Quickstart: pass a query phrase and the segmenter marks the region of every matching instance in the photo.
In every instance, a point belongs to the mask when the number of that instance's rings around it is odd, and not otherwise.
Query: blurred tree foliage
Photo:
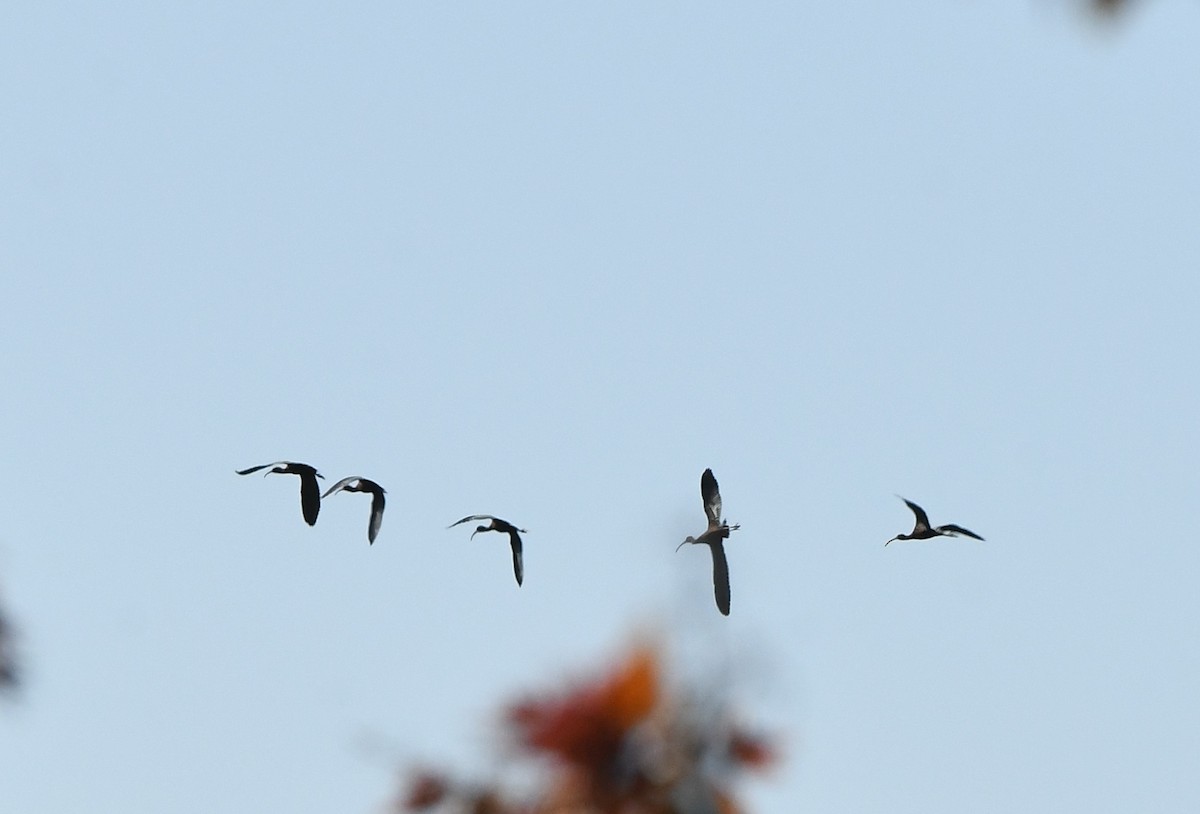
[[[496,784],[467,783],[445,772],[425,769],[411,771],[395,807],[397,811],[466,814],[737,814],[743,810],[734,793],[734,783],[747,772],[764,771],[776,761],[776,747],[770,739],[750,731],[733,718],[724,699],[698,697],[686,688],[673,688],[664,681],[661,652],[655,647],[641,644],[596,678],[559,691],[542,692],[512,702],[503,709],[503,732],[511,761],[526,768],[534,767],[538,782],[534,789],[520,794]]]

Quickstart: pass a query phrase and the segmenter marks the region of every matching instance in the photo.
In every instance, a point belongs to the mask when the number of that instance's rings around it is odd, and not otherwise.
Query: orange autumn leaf
[[[631,657],[610,681],[607,702],[612,710],[614,718],[625,730],[641,721],[651,712],[658,700],[659,672],[656,655],[650,648],[643,646],[633,653]]]
[[[525,701],[510,708],[508,720],[518,730],[520,741],[529,748],[552,753],[571,763],[594,768],[602,767],[616,758],[628,730],[648,716],[659,699],[659,670],[657,657],[651,648],[641,647],[605,679],[579,688],[558,699]]]
[[[730,797],[725,794],[717,791],[714,795],[714,800],[718,814],[742,814],[742,810]]]
[[[751,769],[764,770],[770,767],[776,760],[776,751],[773,745],[764,738],[740,731],[736,731],[731,735],[728,747],[730,756],[734,762]]]
[[[446,779],[438,773],[426,771],[415,776],[409,785],[407,794],[401,804],[401,811],[423,811],[439,804],[449,794],[449,785]]]

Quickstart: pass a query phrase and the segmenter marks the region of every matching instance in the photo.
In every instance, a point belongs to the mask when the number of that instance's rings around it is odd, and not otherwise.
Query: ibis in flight
[[[323,478],[314,467],[301,463],[283,461],[274,463],[252,467],[244,470],[237,470],[235,474],[246,475],[265,469],[269,469],[263,476],[274,473],[279,474],[294,474],[300,476],[300,492],[302,512],[305,522],[311,526],[316,522],[320,507],[320,491],[317,482],[317,478]]]
[[[340,491],[371,493],[372,501],[368,530],[368,538],[369,544],[373,544],[381,525],[385,504],[385,490],[378,484],[371,480],[357,476],[352,476],[340,480],[328,489],[321,497],[326,498]]]
[[[515,577],[519,586],[523,584],[523,545],[519,534],[528,533],[526,529],[519,529],[505,520],[489,515],[473,515],[462,518],[446,528],[450,528],[470,521],[491,520],[487,526],[478,526],[472,534],[471,538],[480,532],[493,531],[503,532],[509,535],[512,552]]]
[[[730,591],[728,567],[723,544],[724,539],[728,538],[731,531],[739,529],[741,524],[729,525],[721,518],[722,503],[717,482],[711,469],[706,469],[701,478],[701,491],[704,508],[708,521],[707,530],[697,538],[689,536],[677,547],[676,552],[686,544],[704,544],[709,546],[713,559],[713,579],[716,603],[719,610],[723,615],[730,615]]]
[[[915,515],[915,524],[912,532],[908,534],[900,534],[885,543],[885,546],[894,540],[928,539],[938,536],[954,536],[963,535],[977,540],[984,541],[982,537],[969,530],[957,525],[949,524],[935,527],[931,526],[926,512],[918,505],[902,497],[900,497]]]

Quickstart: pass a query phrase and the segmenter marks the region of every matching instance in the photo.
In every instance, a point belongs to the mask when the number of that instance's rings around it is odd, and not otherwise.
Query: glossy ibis
[[[274,473],[279,474],[294,474],[300,476],[300,491],[302,511],[305,522],[311,526],[316,522],[320,507],[320,494],[317,478],[323,478],[314,467],[301,463],[283,461],[235,471],[240,475],[247,475],[264,469],[268,469],[264,476]]]
[[[926,512],[918,505],[898,495],[915,515],[915,524],[912,532],[908,534],[900,534],[885,543],[885,546],[896,540],[929,539],[938,536],[954,536],[963,535],[977,540],[984,541],[982,537],[958,525],[950,524],[935,527],[931,526]]]
[[[701,478],[701,493],[708,524],[706,531],[697,538],[689,536],[677,547],[676,552],[686,544],[704,544],[709,546],[713,559],[713,578],[716,604],[721,613],[727,616],[730,611],[730,591],[728,567],[722,540],[729,537],[731,531],[739,529],[741,524],[728,525],[721,517],[722,503],[717,482],[711,469],[706,469]]]
[[[519,586],[523,584],[523,545],[519,534],[528,533],[526,529],[519,529],[506,521],[490,515],[473,515],[462,518],[446,528],[451,528],[470,521],[491,520],[488,526],[478,526],[472,534],[471,539],[480,532],[493,531],[503,532],[509,535],[512,552],[515,577]]]
[[[372,501],[368,530],[368,538],[369,544],[373,544],[381,525],[385,504],[385,490],[378,484],[371,480],[357,476],[352,476],[340,480],[328,489],[321,497],[326,498],[340,491],[371,493]]]

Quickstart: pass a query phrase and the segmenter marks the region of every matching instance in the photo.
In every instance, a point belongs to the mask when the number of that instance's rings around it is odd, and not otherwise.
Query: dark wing
[[[711,469],[705,469],[701,479],[701,492],[709,528],[719,526],[721,522],[722,503],[717,482]]]
[[[716,604],[722,614],[728,616],[730,612],[730,603],[731,597],[728,567],[723,544],[719,541],[710,544],[713,560],[713,578]]]
[[[520,537],[516,530],[509,531],[510,542],[512,550],[514,571],[517,583],[520,587],[523,583],[523,545]]]
[[[952,524],[948,524],[938,527],[936,530],[943,533],[960,534],[977,540],[984,541],[984,538],[960,526]]]
[[[381,488],[376,491],[373,490],[373,497],[368,532],[369,543],[373,543],[377,535],[382,522],[382,519],[385,506],[385,498],[383,490]]]
[[[326,498],[342,490],[353,482],[361,479],[357,476],[352,476],[343,479],[331,486],[321,497]]]
[[[359,485],[360,489],[365,489],[373,494],[378,493],[382,493],[386,491],[378,483],[366,478],[359,477],[360,484]]]
[[[527,530],[521,529],[505,520],[498,518],[493,518],[493,522],[495,526],[495,530],[506,533],[518,532],[527,533]]]
[[[906,499],[901,498],[914,514],[916,517],[916,524],[914,531],[924,528],[930,528],[929,520],[925,511],[918,505]]]
[[[242,470],[235,470],[236,474],[241,475],[245,475],[253,473],[269,467],[274,467],[282,464],[286,464],[288,462],[276,462],[268,464],[257,466]]]
[[[315,524],[320,508],[320,492],[315,473],[311,474],[306,473],[300,476],[301,486],[301,500],[302,510],[305,522],[311,526]]]
[[[463,523],[480,520],[494,520],[498,519],[490,515],[473,515],[462,518],[446,528],[452,528]]]

